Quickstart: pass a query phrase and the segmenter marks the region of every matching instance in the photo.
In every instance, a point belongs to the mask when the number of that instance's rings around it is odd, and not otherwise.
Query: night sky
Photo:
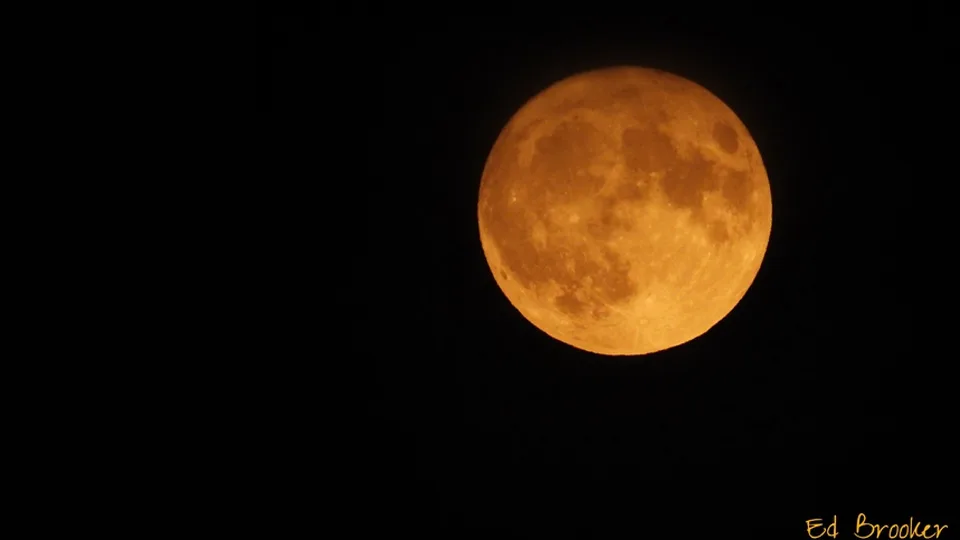
[[[910,519],[950,525],[942,539],[960,533],[946,502],[954,481],[956,415],[944,408],[956,386],[950,221],[956,171],[950,164],[948,114],[943,16],[927,10],[854,14],[799,12],[771,4],[766,15],[756,12],[643,15],[641,8],[590,10],[529,16],[463,6],[458,16],[405,8],[367,16],[262,15],[258,88],[261,119],[287,146],[274,183],[291,175],[312,189],[299,191],[336,225],[317,232],[309,253],[334,260],[328,237],[360,234],[351,247],[353,267],[337,271],[356,282],[348,309],[358,327],[352,335],[326,337],[317,362],[346,362],[363,374],[361,389],[339,405],[357,428],[354,473],[366,524],[387,532],[461,534],[471,531],[522,531],[531,538],[590,532],[603,538],[807,538],[805,520],[838,516],[839,538],[852,538],[859,511],[875,524],[904,524]],[[500,130],[524,102],[557,80],[588,69],[625,64],[653,67],[686,77],[711,90],[738,114],[759,146],[772,186],[775,223],[759,277],[734,311],[707,334],[678,348],[643,357],[604,357],[580,351],[546,336],[516,312],[496,284],[482,254],[477,225],[477,194],[484,162]],[[350,199],[332,198],[325,185],[351,185]],[[330,309],[309,309],[311,321],[336,316]],[[333,117],[350,125],[344,132],[324,129]],[[353,147],[349,159],[327,155],[337,146]]]

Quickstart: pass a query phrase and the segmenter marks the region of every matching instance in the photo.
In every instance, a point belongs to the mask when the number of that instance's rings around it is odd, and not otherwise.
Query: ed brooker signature
[[[865,513],[860,513],[857,518],[856,525],[853,533],[856,538],[865,539],[875,538],[906,539],[918,538],[929,539],[940,538],[943,531],[947,529],[948,525],[930,524],[924,524],[910,516],[908,523],[898,524],[875,524],[868,522]],[[831,523],[824,525],[822,519],[817,518],[806,521],[808,537],[816,539],[825,536],[832,538],[838,538],[837,525],[837,518],[835,514]]]

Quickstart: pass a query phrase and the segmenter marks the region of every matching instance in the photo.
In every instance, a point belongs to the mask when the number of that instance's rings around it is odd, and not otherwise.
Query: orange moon
[[[551,337],[582,350],[605,355],[643,355],[679,346],[705,333],[733,310],[755,279],[768,245],[772,223],[772,200],[769,181],[756,144],[736,114],[708,90],[679,76],[648,68],[618,67],[586,72],[557,82],[527,102],[507,123],[492,148],[482,174],[478,204],[479,233],[484,254],[496,281],[512,305],[530,322]]]

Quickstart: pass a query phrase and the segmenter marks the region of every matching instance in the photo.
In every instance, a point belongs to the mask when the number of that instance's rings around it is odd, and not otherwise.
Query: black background
[[[261,12],[258,103],[275,185],[291,186],[289,206],[315,208],[298,226],[317,232],[305,258],[354,281],[345,312],[318,309],[311,318],[350,317],[358,330],[318,354],[321,362],[346,362],[363,372],[361,390],[337,405],[344,415],[360,413],[355,470],[365,524],[396,532],[523,530],[536,537],[594,531],[597,537],[691,537],[709,533],[739,538],[806,538],[804,520],[838,514],[841,537],[851,538],[858,511],[877,523],[903,523],[910,517],[950,525],[946,502],[953,480],[954,416],[944,407],[955,385],[950,302],[950,160],[944,13],[928,7],[844,13],[770,5],[766,12],[684,9],[651,17],[639,5],[597,8],[587,5],[530,15],[463,6],[458,16],[406,9],[352,16]],[[551,83],[583,70],[625,63],[675,72],[708,88],[738,113],[759,146],[772,185],[775,224],[760,275],[740,305],[710,332],[686,345],[647,357],[613,358],[579,352],[542,334],[515,311],[495,284],[480,247],[475,201],[484,162],[500,130],[523,103]],[[349,268],[335,262],[332,237],[352,235]]]

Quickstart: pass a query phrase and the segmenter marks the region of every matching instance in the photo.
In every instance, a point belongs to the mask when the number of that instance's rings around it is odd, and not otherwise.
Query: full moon
[[[616,67],[587,72],[557,82],[527,102],[506,124],[493,146],[483,170],[478,201],[478,222],[482,249],[496,281],[508,300],[526,319],[549,336],[582,350],[605,355],[643,355],[675,347],[701,336],[731,312],[755,280],[768,244],[772,225],[772,202],[769,181],[756,144],[737,115],[715,95],[692,81],[658,70],[635,67]]]

